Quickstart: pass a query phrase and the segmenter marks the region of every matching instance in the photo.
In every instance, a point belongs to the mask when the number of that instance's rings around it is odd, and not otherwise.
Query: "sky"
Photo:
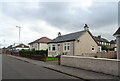
[[[84,24],[88,24],[89,28],[89,29],[94,36],[96,36],[100,35],[104,38],[108,39],[109,41],[115,39],[115,37],[113,37],[113,33],[117,30],[118,26],[118,2],[117,0],[111,1],[102,1],[96,0],[98,1],[93,0],[89,0],[71,1],[53,1],[55,0],[48,1],[50,0],[45,1],[33,0],[26,1],[20,0],[22,1],[16,0],[12,1],[6,0],[5,0],[0,1],[0,47],[11,45],[14,43],[19,43],[19,28],[15,27],[17,26],[21,27],[21,31],[20,38],[21,43],[27,44],[35,40],[45,36],[51,39],[53,39],[57,37],[58,32],[61,32],[62,35],[70,33],[84,30]]]

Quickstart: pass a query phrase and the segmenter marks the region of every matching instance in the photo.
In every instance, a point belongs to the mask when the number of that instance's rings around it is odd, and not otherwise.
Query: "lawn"
[[[55,61],[59,59],[56,57],[46,57],[46,61]]]

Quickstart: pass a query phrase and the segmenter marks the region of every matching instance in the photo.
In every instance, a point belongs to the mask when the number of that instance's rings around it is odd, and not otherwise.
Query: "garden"
[[[48,50],[22,50],[20,51],[19,52],[19,56],[32,59],[36,60],[45,61],[46,61],[46,57],[48,52],[46,51]]]
[[[20,51],[19,52],[19,56],[32,59],[38,60],[46,62],[53,61],[57,61],[58,59],[58,57],[48,57],[48,51],[46,50],[22,50]]]

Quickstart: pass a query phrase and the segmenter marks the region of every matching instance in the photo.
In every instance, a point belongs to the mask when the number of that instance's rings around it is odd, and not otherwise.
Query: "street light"
[[[19,28],[19,45],[20,43],[20,37],[21,27],[17,26],[15,27]]]

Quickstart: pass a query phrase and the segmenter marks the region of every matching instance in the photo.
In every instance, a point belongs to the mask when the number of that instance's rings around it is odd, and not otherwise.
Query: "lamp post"
[[[19,28],[19,45],[20,43],[20,37],[21,27],[17,26],[15,27]]]

